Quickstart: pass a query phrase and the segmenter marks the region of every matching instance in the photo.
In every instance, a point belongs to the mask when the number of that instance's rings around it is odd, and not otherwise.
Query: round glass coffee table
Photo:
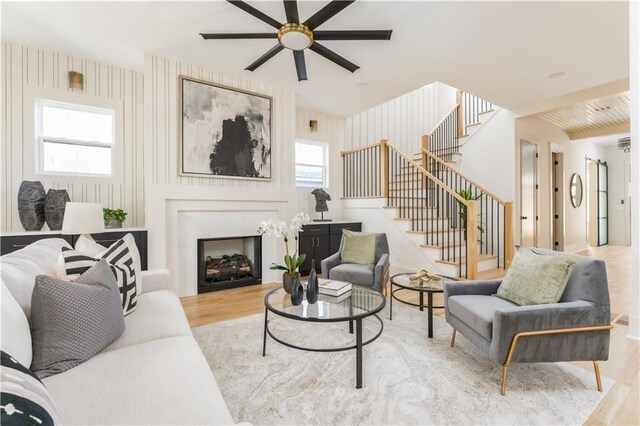
[[[402,273],[391,276],[390,319],[392,321],[393,307],[393,301],[394,299],[402,303],[418,307],[422,312],[426,306],[428,313],[428,337],[433,339],[433,309],[444,309],[444,306],[433,306],[433,294],[438,293],[443,293],[443,286],[445,281],[454,281],[455,279],[450,277],[440,276],[442,280],[424,282],[420,280],[416,281],[412,281],[408,278],[415,273]],[[395,293],[406,290],[419,292],[419,303],[417,304],[398,298]],[[427,305],[424,304],[424,296],[426,292],[427,298]]]
[[[356,349],[356,388],[360,389],[362,385],[362,347],[376,340],[383,332],[383,322],[377,314],[386,306],[386,298],[380,293],[370,289],[354,285],[349,293],[336,297],[321,294],[315,304],[309,304],[305,298],[301,305],[295,306],[291,303],[290,296],[281,287],[269,291],[264,297],[265,311],[263,345],[263,356],[266,356],[267,335],[279,343],[292,348],[300,350],[319,352],[336,352]],[[273,334],[269,327],[269,312],[291,320],[322,323],[349,322],[349,332],[353,334],[353,324],[355,321],[355,344],[337,348],[307,348],[287,342]],[[371,338],[363,342],[362,333],[362,320],[368,317],[373,317],[378,320],[380,327],[378,332]]]

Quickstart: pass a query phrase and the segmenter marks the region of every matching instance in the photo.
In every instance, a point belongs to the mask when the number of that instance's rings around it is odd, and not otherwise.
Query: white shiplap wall
[[[274,85],[224,73],[217,70],[153,55],[145,55],[145,167],[148,185],[175,185],[206,186],[229,189],[230,191],[255,190],[290,191],[295,188],[294,177],[294,152],[293,145],[295,138],[295,91]],[[180,75],[191,77],[272,97],[272,181],[179,176],[178,151],[179,147],[178,134],[178,79]]]
[[[342,195],[342,165],[340,151],[344,148],[345,125],[345,118],[334,116],[328,114],[297,108],[296,113],[296,139],[326,143],[328,147],[329,184],[326,189],[333,199],[328,203],[329,211],[324,217],[335,219],[339,219],[341,208],[340,199]],[[310,193],[313,188],[298,188],[298,211],[306,211],[312,218],[318,215],[315,211],[315,198]],[[309,126],[310,120],[318,120],[318,132],[312,132]]]
[[[6,232],[23,230],[17,211],[17,192],[22,180],[40,180],[46,188],[66,188],[72,201],[101,202],[105,207],[122,208],[129,213],[126,225],[132,227],[144,225],[143,107],[143,73],[36,48],[3,42],[2,51],[1,144],[1,230]],[[118,119],[121,124],[116,135],[117,151],[116,166],[118,175],[112,179],[79,178],[36,175],[35,162],[34,102],[36,97],[99,106],[118,105]],[[84,90],[69,90],[67,83],[68,71],[78,71],[84,74]]]
[[[413,153],[419,151],[421,144],[421,136],[430,132],[439,121],[455,106],[456,96],[456,89],[443,83],[435,82],[350,117],[346,119],[345,150],[348,150],[376,143],[383,139],[388,139],[390,143],[406,153]]]

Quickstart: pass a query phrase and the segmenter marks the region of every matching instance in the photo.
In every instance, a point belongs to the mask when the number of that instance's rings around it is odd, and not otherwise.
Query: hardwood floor
[[[611,334],[610,356],[608,361],[600,363],[601,374],[617,381],[606,396],[588,418],[585,424],[590,425],[610,424],[615,425],[640,425],[640,342],[627,338],[629,305],[631,294],[630,272],[631,266],[631,247],[606,246],[597,248],[591,248],[584,254],[605,260],[607,267],[614,327]],[[182,302],[191,327],[223,321],[264,312],[263,298],[267,291],[281,284],[271,283],[258,286],[253,286],[227,290],[182,298]],[[577,362],[572,364],[593,372],[592,362]],[[491,279],[500,277],[499,271],[490,271],[481,278]],[[417,293],[407,293],[407,300],[417,300]],[[433,304],[441,304],[441,297],[436,296]],[[499,397],[497,389],[495,397]],[[442,311],[436,314],[442,316]]]

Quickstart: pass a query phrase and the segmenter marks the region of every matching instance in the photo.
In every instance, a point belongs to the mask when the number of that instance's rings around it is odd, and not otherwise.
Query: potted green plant
[[[467,207],[463,202],[458,201],[460,206],[459,215],[461,222],[461,226],[464,231],[464,237],[466,241],[467,235],[466,227],[467,219]],[[470,187],[467,188],[460,191],[458,193],[462,198],[468,201],[475,201],[480,199],[484,195],[481,191],[478,195],[474,195]],[[484,229],[481,222],[479,220],[477,228],[480,233],[484,233]],[[481,213],[477,215],[481,218]],[[481,239],[477,240],[481,242]]]
[[[109,229],[118,228],[122,228],[122,225],[125,220],[128,213],[125,212],[121,209],[113,209],[103,208],[103,215],[105,226],[105,228]]]
[[[273,235],[277,238],[283,237],[285,244],[285,250],[284,263],[273,263],[270,269],[283,271],[283,286],[286,292],[290,293],[293,285],[299,278],[299,268],[304,262],[306,258],[306,254],[298,254],[298,234],[302,229],[302,225],[308,222],[310,219],[308,215],[304,213],[297,213],[294,217],[289,225],[282,221],[277,222],[271,219],[261,222],[258,229],[259,235]],[[295,251],[291,254],[288,243],[292,236],[295,241]]]

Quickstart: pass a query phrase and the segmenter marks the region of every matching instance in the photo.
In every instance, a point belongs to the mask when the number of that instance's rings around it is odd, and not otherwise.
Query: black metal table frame
[[[277,342],[283,345],[294,349],[313,352],[338,352],[356,349],[356,389],[362,389],[362,348],[367,345],[378,339],[383,332],[384,326],[382,319],[377,314],[386,306],[386,299],[382,296],[382,303],[380,307],[373,311],[358,315],[349,317],[330,319],[302,318],[298,316],[289,314],[275,309],[267,302],[269,295],[280,288],[270,290],[264,297],[265,310],[265,314],[263,340],[263,357],[266,356],[266,349],[267,335]],[[349,333],[353,334],[353,322],[356,322],[355,332],[356,336],[356,344],[337,348],[307,348],[289,343],[275,336],[268,327],[268,315],[269,311],[281,317],[299,321],[320,323],[349,322]],[[362,320],[368,317],[375,317],[380,324],[380,328],[376,335],[364,342],[362,340]]]
[[[428,337],[433,339],[433,309],[444,309],[444,306],[433,306],[433,293],[443,293],[443,290],[424,287],[412,287],[404,286],[393,281],[395,277],[401,275],[406,275],[406,273],[394,275],[390,280],[390,296],[390,315],[389,319],[392,320],[393,306],[393,301],[394,299],[402,303],[417,307],[423,312],[426,306],[428,313]],[[404,290],[415,291],[419,292],[419,303],[417,304],[396,297],[395,293]],[[427,301],[428,305],[424,306],[424,293],[427,292]],[[394,291],[393,286],[398,287]]]

